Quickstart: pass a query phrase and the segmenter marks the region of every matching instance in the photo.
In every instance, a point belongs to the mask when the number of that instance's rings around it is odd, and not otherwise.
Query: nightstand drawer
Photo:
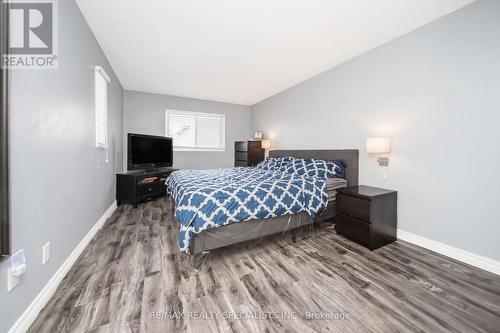
[[[247,161],[243,161],[237,160],[235,162],[235,167],[246,167],[248,166],[248,162]]]
[[[352,239],[363,244],[363,245],[370,246],[371,238],[371,225],[368,223],[352,217],[338,213],[337,212],[335,219],[335,229],[340,233],[348,238]]]
[[[336,196],[336,211],[341,213],[347,215],[360,219],[367,222],[371,222],[370,215],[370,201],[344,194],[338,192]]]
[[[246,141],[238,141],[236,142],[235,143],[235,151],[246,152],[248,151],[248,146]]]
[[[248,153],[246,152],[235,152],[235,160],[244,161],[248,161]]]

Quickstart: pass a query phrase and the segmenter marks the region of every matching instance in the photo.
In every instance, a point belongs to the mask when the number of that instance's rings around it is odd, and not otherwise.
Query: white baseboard
[[[35,320],[40,312],[45,306],[54,294],[57,288],[70,269],[93,238],[95,235],[102,227],[108,218],[113,214],[117,207],[117,204],[115,200],[92,228],[85,236],[69,256],[59,268],[41,291],[35,298],[21,316],[16,321],[9,331],[9,333],[25,333]]]
[[[460,261],[482,269],[491,272],[500,276],[500,262],[490,258],[485,257],[436,241],[399,229],[397,231],[397,238],[433,251]]]

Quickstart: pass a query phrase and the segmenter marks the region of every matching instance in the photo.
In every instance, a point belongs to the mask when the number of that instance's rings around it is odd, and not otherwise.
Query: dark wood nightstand
[[[397,220],[397,192],[389,190],[361,185],[338,190],[336,197],[336,207],[335,228],[340,234],[361,244],[372,250],[379,248],[396,240]]]

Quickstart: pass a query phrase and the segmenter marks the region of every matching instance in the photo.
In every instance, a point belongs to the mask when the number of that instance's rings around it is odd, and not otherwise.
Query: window
[[[108,91],[108,83],[110,80],[108,76],[105,72],[102,67],[96,65],[95,70],[95,141],[96,147],[103,148],[107,148],[107,127]]]
[[[225,150],[225,116],[222,114],[204,113],[180,111],[171,110],[167,110],[165,119],[166,121],[166,136],[173,137],[173,142],[174,150],[213,150],[217,151],[221,150]]]
[[[9,232],[10,228],[9,221],[9,167],[8,159],[9,155],[8,150],[8,128],[9,94],[9,69],[0,68],[0,261],[5,260],[10,253],[10,241]],[[8,11],[3,3],[0,3],[0,57],[6,55],[8,50],[8,29],[9,25],[8,20]]]

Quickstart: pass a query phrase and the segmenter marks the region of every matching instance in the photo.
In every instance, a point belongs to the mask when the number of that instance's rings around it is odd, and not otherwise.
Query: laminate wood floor
[[[500,332],[500,277],[404,242],[398,242],[372,252],[336,234],[331,227],[301,230],[296,244],[292,243],[289,235],[280,235],[242,246],[234,246],[212,253],[199,273],[195,273],[177,248],[177,224],[169,208],[171,201],[164,198],[139,206],[136,210],[128,205],[121,206],[98,233],[69,272],[50,301],[30,328],[30,332],[307,332]]]

